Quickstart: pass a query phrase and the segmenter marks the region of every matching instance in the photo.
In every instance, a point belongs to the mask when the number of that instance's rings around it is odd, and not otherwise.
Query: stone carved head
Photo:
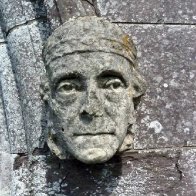
[[[137,71],[136,50],[132,41],[121,29],[118,25],[112,23],[102,18],[95,17],[80,17],[76,19],[71,19],[58,28],[54,32],[49,38],[43,50],[43,56],[46,68],[48,80],[43,85],[44,94],[43,98],[48,105],[48,124],[47,142],[49,147],[59,158],[64,159],[68,153],[84,163],[100,163],[109,160],[112,156],[132,143],[130,126],[135,122],[135,100],[145,92],[145,82],[141,77]]]

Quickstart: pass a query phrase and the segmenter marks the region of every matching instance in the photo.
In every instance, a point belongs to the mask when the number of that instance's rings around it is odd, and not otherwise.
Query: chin
[[[87,164],[91,164],[102,163],[107,161],[111,158],[112,158],[116,151],[115,151],[112,149],[107,149],[107,150],[103,148],[99,148],[100,147],[96,148],[92,148],[84,149],[80,149],[80,151],[76,153],[74,153],[75,158],[82,162]]]

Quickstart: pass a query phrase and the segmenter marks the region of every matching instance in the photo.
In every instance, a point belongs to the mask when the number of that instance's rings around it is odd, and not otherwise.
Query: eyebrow
[[[84,76],[76,71],[72,72],[70,72],[62,73],[58,74],[53,80],[53,86],[56,87],[57,85],[58,84],[64,80],[69,79],[67,80],[71,79],[69,80],[73,79],[77,79],[81,80],[79,79],[84,79]]]
[[[97,78],[103,78],[112,77],[116,77],[120,79],[121,79],[122,83],[123,81],[125,85],[128,86],[128,82],[125,76],[123,76],[125,75],[119,72],[120,71],[112,70],[106,70],[102,72],[101,72]]]

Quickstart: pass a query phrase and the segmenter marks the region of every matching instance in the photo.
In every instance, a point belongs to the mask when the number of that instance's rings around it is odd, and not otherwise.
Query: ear
[[[54,130],[59,128],[55,128],[53,122],[49,121],[48,123],[47,130],[46,141],[49,148],[51,152],[57,156],[58,158],[63,159],[68,159],[70,158],[70,154],[64,149],[66,148],[62,148],[62,146],[59,142],[59,140],[62,138],[58,138],[57,135],[58,133]]]
[[[49,98],[49,94],[50,92],[49,88],[49,84],[48,80],[46,76],[43,76],[41,80],[42,81],[40,87],[40,91],[41,99],[45,102],[47,102]]]
[[[55,136],[50,133],[49,134],[47,140],[48,147],[50,148],[51,152],[61,159],[67,159],[68,157],[69,156],[64,154],[66,153],[63,153],[63,151],[59,145],[55,142]]]
[[[134,68],[133,70],[133,78],[132,83],[134,91],[133,94],[133,98],[138,98],[142,96],[145,92],[147,88],[147,86],[146,82],[141,76]]]
[[[133,135],[131,133],[127,133],[127,134],[121,146],[118,150],[118,153],[122,153],[122,152],[133,149]]]

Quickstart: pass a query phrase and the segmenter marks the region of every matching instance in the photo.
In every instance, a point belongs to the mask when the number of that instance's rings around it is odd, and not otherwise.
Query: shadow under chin
[[[60,194],[67,195],[77,196],[86,195],[110,195],[117,186],[118,184],[118,179],[121,175],[121,171],[122,163],[121,158],[118,156],[113,157],[113,158],[105,163],[91,165],[83,163],[75,159],[71,160],[61,160],[53,156],[47,157],[47,162],[48,168],[46,176],[47,180],[47,184],[53,184],[57,182],[61,181],[60,186]]]

